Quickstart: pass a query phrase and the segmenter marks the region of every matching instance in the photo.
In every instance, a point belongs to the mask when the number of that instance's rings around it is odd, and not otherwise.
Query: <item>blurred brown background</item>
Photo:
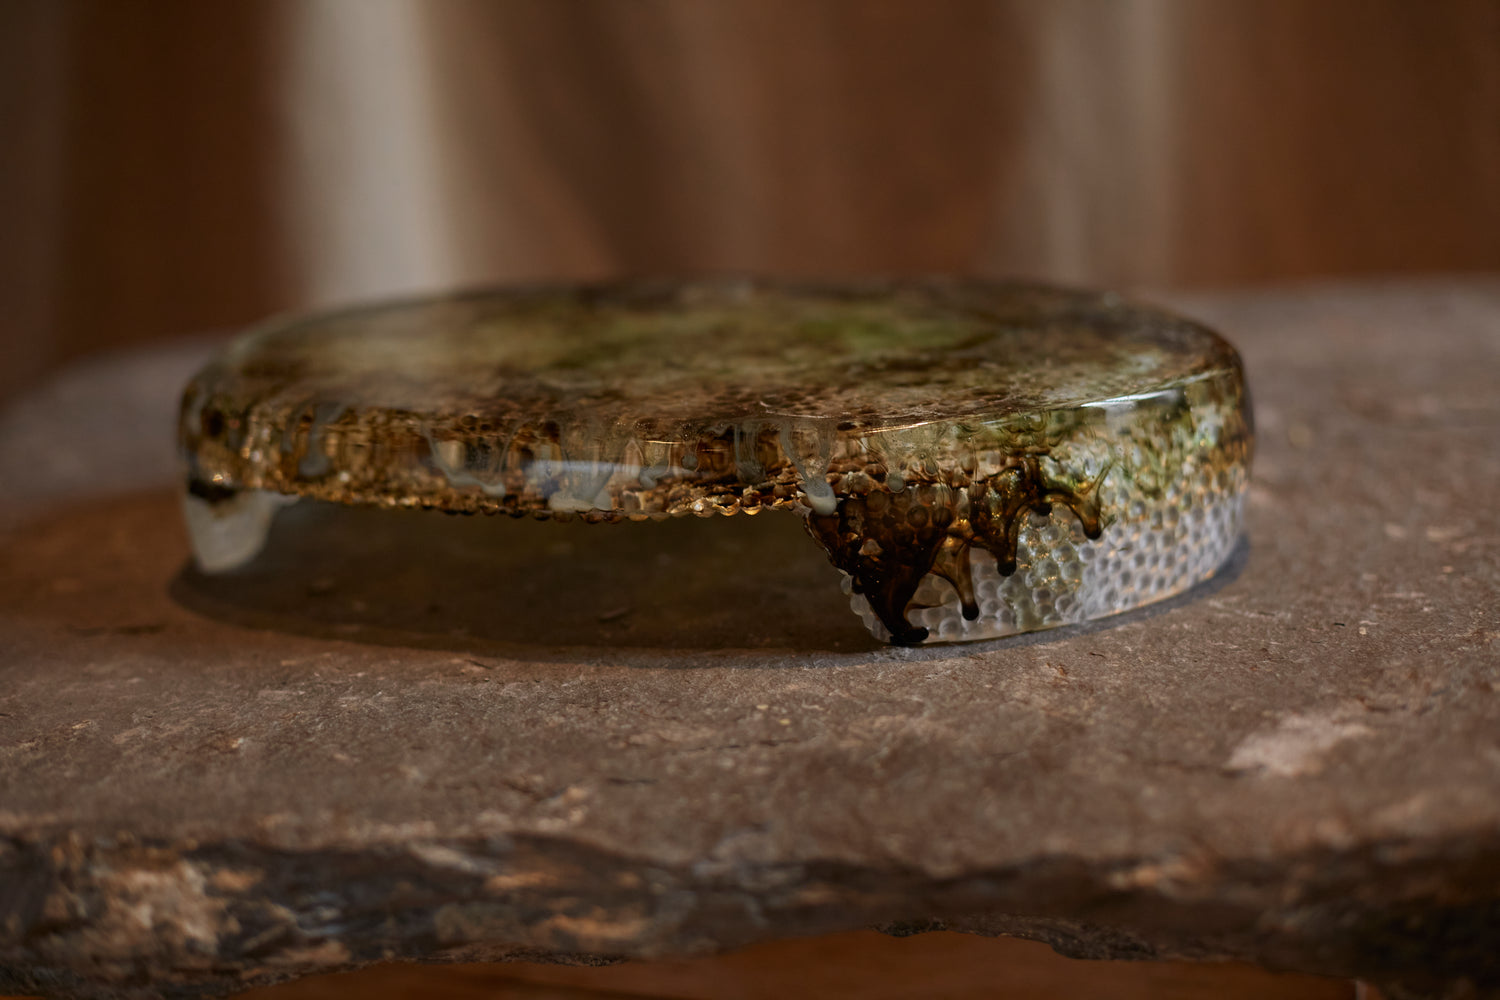
[[[0,219],[0,395],[82,351],[245,323],[270,311],[367,296],[487,281],[713,269],[816,273],[958,270],[1120,286],[1212,286],[1316,277],[1500,268],[1500,0],[1002,0],[998,2],[796,0],[7,0],[0,4]]]

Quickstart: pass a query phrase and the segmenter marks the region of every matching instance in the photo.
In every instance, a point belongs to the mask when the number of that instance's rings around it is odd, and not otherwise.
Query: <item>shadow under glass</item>
[[[388,643],[473,649],[485,646],[794,649],[810,652],[880,648],[850,611],[839,578],[795,516],[780,514],[595,525],[480,516],[444,516],[430,511],[386,511],[304,501],[277,514],[266,548],[253,562],[228,573],[208,575],[188,564],[173,581],[173,597],[193,611],[253,627]]]
[[[840,588],[840,577],[794,516],[784,513],[595,525],[481,516],[444,516],[430,511],[391,511],[304,501],[277,514],[265,549],[254,561],[229,573],[205,575],[189,562],[171,583],[172,598],[201,615],[247,627],[382,644],[550,658],[571,649],[752,650],[865,656],[879,650],[907,659],[941,659],[996,648],[1059,640],[1155,616],[1213,593],[1237,578],[1249,556],[1245,537],[1213,578],[1171,599],[1091,622],[994,640],[891,650],[865,632]]]

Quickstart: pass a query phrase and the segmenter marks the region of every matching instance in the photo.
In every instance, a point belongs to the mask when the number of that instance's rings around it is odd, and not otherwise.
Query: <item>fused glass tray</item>
[[[1102,617],[1176,594],[1216,572],[1238,540],[1252,444],[1249,404],[1238,355],[1219,335],[1188,320],[1107,294],[958,280],[826,285],[718,279],[704,282],[512,289],[389,304],[275,322],[244,334],[189,383],[183,400],[178,438],[186,469],[185,511],[197,561],[206,572],[226,571],[256,556],[278,506],[299,496],[350,504],[610,522],[784,511],[798,516],[844,577],[852,605],[875,636],[902,644],[995,637]]]

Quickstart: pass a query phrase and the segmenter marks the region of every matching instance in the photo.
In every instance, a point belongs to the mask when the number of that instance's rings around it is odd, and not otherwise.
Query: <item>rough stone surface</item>
[[[0,991],[89,996],[207,993],[394,956],[457,959],[551,956],[574,960],[708,952],[766,938],[865,926],[1023,934],[1080,956],[1235,956],[1277,967],[1377,979],[1409,994],[1500,988],[1500,282],[1477,280],[1387,287],[1351,286],[1179,302],[1228,333],[1245,354],[1260,432],[1246,546],[1219,579],[1165,605],[1096,625],[983,644],[902,650],[877,646],[844,609],[836,575],[790,515],[635,525],[544,524],[299,506],[285,513],[262,560],[212,580],[190,571],[171,484],[171,385],[203,355],[197,347],[72,374],[0,414]]]

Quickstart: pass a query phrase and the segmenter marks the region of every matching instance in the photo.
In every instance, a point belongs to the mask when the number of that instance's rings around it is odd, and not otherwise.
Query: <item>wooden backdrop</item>
[[[5,0],[0,5],[0,394],[82,351],[243,323],[275,309],[483,281],[714,269],[810,273],[972,271],[1121,286],[1218,285],[1326,276],[1500,268],[1500,1],[1477,0],[249,0]]]

